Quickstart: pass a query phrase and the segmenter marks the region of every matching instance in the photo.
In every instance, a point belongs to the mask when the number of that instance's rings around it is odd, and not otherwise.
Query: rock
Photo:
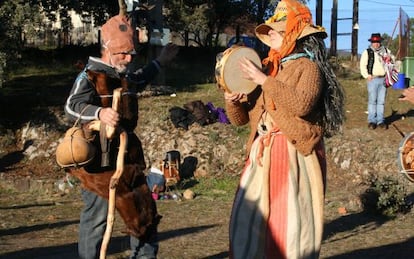
[[[195,198],[195,193],[190,189],[186,189],[183,194],[183,197],[187,200],[191,200]]]
[[[195,177],[198,178],[202,178],[207,176],[208,174],[205,170],[201,169],[197,169],[194,174]]]
[[[338,209],[338,213],[342,215],[348,214],[347,213],[347,209],[344,207],[339,207]]]

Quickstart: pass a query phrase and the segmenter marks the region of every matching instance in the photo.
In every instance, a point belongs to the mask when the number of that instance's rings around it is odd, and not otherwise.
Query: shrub
[[[361,196],[361,201],[365,210],[389,217],[395,217],[399,213],[408,213],[411,209],[413,204],[407,200],[407,192],[404,186],[400,184],[398,180],[389,176],[386,176],[379,179],[375,177],[370,180],[370,186]]]

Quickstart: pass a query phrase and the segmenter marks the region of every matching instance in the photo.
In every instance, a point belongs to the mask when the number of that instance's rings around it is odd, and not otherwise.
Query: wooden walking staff
[[[124,168],[124,155],[126,150],[127,144],[127,134],[125,130],[120,133],[120,144],[118,153],[117,158],[116,170],[111,178],[109,189],[109,199],[107,219],[107,224],[100,251],[100,259],[105,259],[108,246],[112,233],[113,229],[113,225],[115,220],[115,209],[116,187],[118,182],[123,172]]]
[[[112,233],[113,229],[113,225],[115,220],[115,208],[116,188],[119,180],[124,170],[124,158],[127,148],[128,136],[126,131],[120,127],[116,128],[106,125],[101,125],[101,121],[94,121],[89,124],[89,129],[96,131],[100,131],[102,126],[106,127],[106,136],[109,140],[115,137],[116,133],[119,132],[120,143],[118,152],[117,156],[116,167],[115,171],[111,177],[109,185],[108,214],[107,212],[107,224],[102,243],[100,251],[100,259],[105,259],[108,246]],[[113,97],[112,108],[118,112],[120,106],[121,94],[122,88],[116,88],[113,93]]]
[[[124,170],[124,158],[127,148],[128,136],[126,131],[120,128],[121,129],[120,136],[120,143],[118,152],[117,157],[116,165],[116,169],[114,173],[111,178],[109,186],[109,199],[107,219],[107,224],[101,247],[100,254],[100,259],[106,259],[106,253],[110,238],[111,238],[115,216],[115,207],[116,187],[121,176]],[[114,89],[112,107],[115,111],[119,111],[119,105],[121,97],[121,88]],[[110,139],[114,137],[116,129],[110,126],[106,126],[107,136]]]

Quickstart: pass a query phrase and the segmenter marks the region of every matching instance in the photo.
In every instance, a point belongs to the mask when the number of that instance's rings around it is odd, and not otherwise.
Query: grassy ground
[[[79,57],[75,55],[63,55],[54,53],[49,65],[42,65],[40,70],[24,69],[19,73],[13,74],[0,93],[0,258],[76,258],[76,251],[79,215],[82,205],[79,196],[79,186],[61,193],[53,183],[65,174],[47,157],[31,160],[20,150],[22,131],[29,121],[32,126],[37,126],[43,130],[50,141],[56,141],[65,127],[61,120],[62,106],[77,72],[74,68],[60,70]],[[392,125],[388,131],[368,130],[366,119],[366,84],[355,71],[342,69],[337,73],[346,91],[347,120],[342,134],[326,140],[329,173],[325,207],[325,231],[321,254],[321,258],[410,258],[414,250],[413,213],[401,214],[394,218],[386,218],[366,213],[359,197],[368,187],[366,179],[375,176],[379,177],[390,176],[397,178],[400,186],[404,186],[410,198],[414,195],[414,186],[397,172],[396,155],[402,136]],[[161,200],[157,202],[159,210],[163,217],[159,230],[160,244],[159,258],[228,258],[228,224],[233,196],[236,189],[242,164],[243,147],[248,131],[245,127],[240,128],[213,124],[194,130],[199,134],[207,135],[207,141],[233,147],[232,153],[240,154],[240,163],[233,173],[223,166],[230,156],[218,157],[210,162],[217,168],[225,168],[211,172],[207,177],[201,177],[185,183],[183,190],[190,187],[196,194],[196,199],[187,201]],[[177,96],[156,96],[140,100],[140,132],[146,132],[150,129],[160,129],[164,134],[161,138],[171,138],[176,132],[168,121],[168,108],[196,99],[213,101],[217,106],[222,106],[222,97],[213,82],[215,52],[198,53],[191,50],[180,52],[179,60],[166,73],[170,85],[176,89]],[[412,106],[398,101],[400,91],[389,89],[387,97],[386,114],[388,122],[405,134],[413,130]],[[111,245],[109,258],[128,258],[128,241],[122,232],[123,225],[118,215]],[[200,149],[207,149],[206,154],[213,153],[207,145],[199,144]],[[238,139],[234,146],[225,139]],[[156,150],[161,146],[147,146]]]

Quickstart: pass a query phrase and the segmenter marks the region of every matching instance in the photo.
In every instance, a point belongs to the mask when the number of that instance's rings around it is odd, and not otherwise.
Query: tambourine
[[[412,132],[407,135],[404,138],[401,142],[398,151],[398,157],[397,161],[400,171],[409,181],[414,182],[414,132]]]
[[[244,93],[248,94],[254,90],[258,86],[255,83],[242,77],[242,73],[239,66],[239,62],[242,57],[245,57],[254,63],[258,68],[262,68],[261,61],[259,56],[255,50],[251,48],[243,46],[237,46],[235,45],[218,54],[216,58],[215,75],[219,87],[228,92]]]

